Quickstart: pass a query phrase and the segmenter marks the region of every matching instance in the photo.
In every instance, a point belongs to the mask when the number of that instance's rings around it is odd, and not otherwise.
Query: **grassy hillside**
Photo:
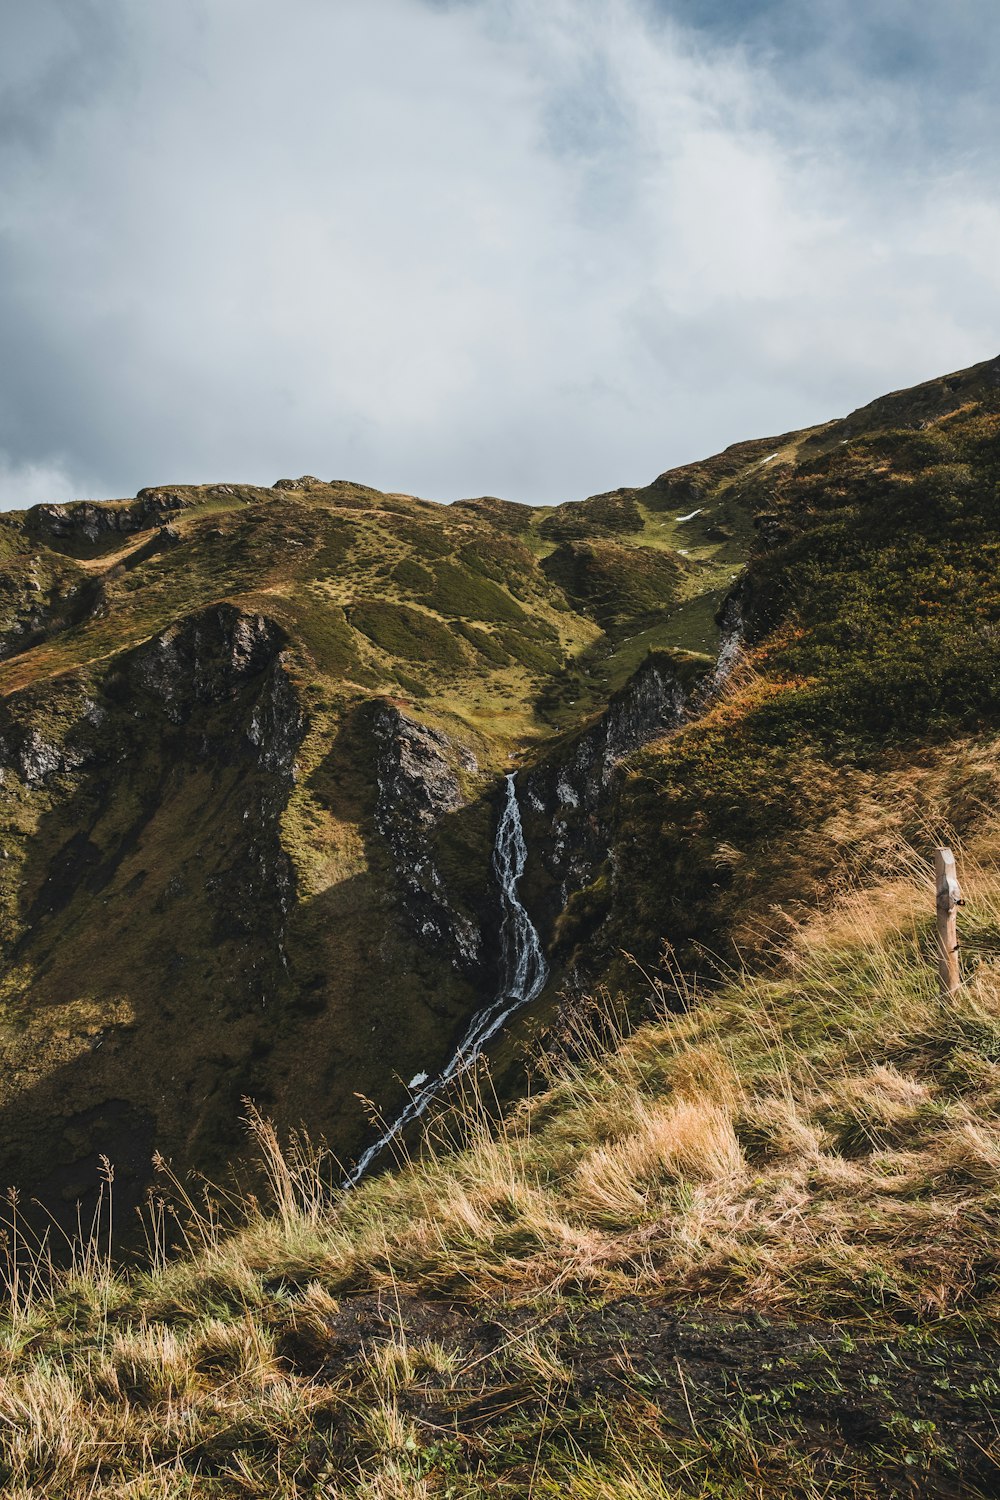
[[[998,953],[1000,360],[883,399],[837,423],[735,448],[636,488],[537,511],[488,497],[449,506],[318,480],[144,491],[134,501],[36,509],[1,521],[0,916],[1,1166],[27,1190],[9,1203],[8,1378],[0,1399],[7,1488],[14,1495],[182,1495],[985,1496],[997,1493]],[[365,1140],[368,1108],[392,1118],[413,1075],[438,1068],[499,978],[498,904],[489,866],[503,771],[516,767],[531,854],[522,889],[549,951],[553,982],[494,1052],[494,1075],[431,1122],[418,1162],[342,1196],[337,1165]],[[963,917],[967,984],[950,1008],[935,1000],[927,858],[938,841],[956,844],[970,900]],[[152,1271],[111,1273],[108,1248],[143,1201],[154,1150],[173,1161],[163,1192],[177,1197],[198,1165],[221,1184],[181,1204],[181,1228],[152,1200]],[[98,1215],[75,1268],[47,1284],[25,1199],[36,1189],[63,1223]],[[234,1188],[245,1096],[262,1168]]]
[[[401,1081],[442,1064],[471,1014],[496,990],[498,905],[489,869],[500,771],[587,725],[655,647],[715,651],[714,611],[750,522],[743,512],[722,538],[626,492],[542,511],[483,498],[450,506],[307,477],[265,489],[227,485],[146,489],[133,501],[37,507],[0,518],[0,945],[0,1174],[69,1217],[81,1192],[92,1202],[101,1151],[118,1161],[120,1194],[141,1200],[152,1149],[218,1173],[241,1144],[233,1123],[245,1092],[289,1125],[305,1117],[349,1155],[369,1131],[358,1093],[391,1112],[407,1097]],[[425,890],[405,893],[421,832],[420,786],[409,788],[411,832],[386,842],[384,765],[372,715],[380,703],[445,736],[457,791],[427,837]],[[479,932],[476,962],[425,936],[428,901],[435,926]]]
[[[554,959],[550,1003],[565,974],[629,985],[622,949],[651,962],[666,936],[691,963],[766,939],[773,911],[809,908],[853,861],[845,829],[879,792],[886,757],[909,759],[995,718],[996,362],[884,399],[840,424],[737,446],[651,483],[544,510],[483,498],[447,507],[354,484],[280,480],[271,490],[231,485],[146,489],[133,501],[41,507],[0,519],[0,848],[0,1040],[2,1175],[71,1212],[104,1150],[120,1161],[121,1191],[142,1198],[151,1148],[218,1173],[240,1144],[231,1123],[246,1092],[287,1126],[305,1117],[347,1156],[366,1138],[359,1093],[390,1115],[406,1099],[405,1079],[438,1066],[497,982],[498,906],[489,868],[500,772],[512,764],[557,769],[648,661],[679,650],[679,681],[707,666],[717,650],[719,605],[747,637],[736,679],[690,731],[637,752],[624,778],[602,783],[570,829],[556,804],[533,816],[526,890]],[[450,788],[428,823],[418,779],[388,792],[392,755],[375,734],[379,703],[445,737],[437,771]],[[589,841],[587,858],[559,853],[568,838]]]
[[[274,1191],[270,1203],[181,1206],[191,1253],[129,1279],[107,1270],[103,1218],[85,1261],[44,1294],[23,1276],[11,1289],[4,1340],[0,1471],[11,1496],[499,1496],[648,1497],[993,1496],[1000,1481],[1000,1285],[996,1252],[1000,1187],[1000,821],[994,815],[960,856],[966,891],[967,987],[946,1009],[934,993],[931,878],[924,859],[895,837],[882,848],[891,873],[874,887],[851,891],[795,933],[768,979],[737,971],[708,993],[694,994],[676,969],[653,978],[647,1022],[633,1027],[610,999],[573,1007],[533,1050],[536,1089],[496,1126],[487,1079],[466,1087],[429,1127],[416,1161],[345,1196],[330,1190],[331,1162],[301,1141],[283,1154],[259,1116],[250,1121]],[[996,778],[996,742],[980,751]],[[219,1213],[243,1225],[220,1234]]]
[[[954,740],[1000,727],[997,487],[1000,476],[1000,390],[997,363],[876,404],[872,411],[811,435],[733,486],[753,511],[758,543],[728,607],[746,646],[725,692],[683,736],[648,746],[630,761],[621,797],[614,862],[625,878],[607,884],[610,907],[593,973],[605,975],[620,947],[649,960],[666,934],[691,963],[706,949],[729,961],[735,951],[760,950],[844,879],[871,871],[870,821],[885,813],[915,843],[936,841],[939,818],[964,831],[975,827],[982,813],[981,776],[955,776],[944,804],[932,814],[921,801],[920,779]],[[914,426],[877,426],[885,417]]]

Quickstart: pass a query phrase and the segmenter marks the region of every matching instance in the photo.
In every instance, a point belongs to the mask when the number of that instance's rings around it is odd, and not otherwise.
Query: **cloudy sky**
[[[263,483],[307,472],[448,499],[488,492],[534,502],[568,499],[651,476],[728,443],[836,416],[879,394],[1000,352],[999,10],[992,0],[469,0],[0,0],[0,505],[132,493],[143,484],[243,479]]]

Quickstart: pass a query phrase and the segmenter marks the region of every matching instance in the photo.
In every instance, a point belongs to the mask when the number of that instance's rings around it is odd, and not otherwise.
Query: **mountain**
[[[144,1197],[153,1153],[217,1174],[239,1150],[244,1096],[286,1128],[303,1121],[349,1163],[375,1135],[360,1095],[391,1121],[408,1102],[408,1080],[444,1067],[472,1018],[503,986],[502,903],[492,859],[507,770],[512,770],[529,855],[520,893],[548,955],[549,981],[534,1011],[546,1015],[566,983],[636,988],[637,964],[654,964],[665,940],[690,961],[756,951],[871,851],[854,830],[901,810],[890,769],[993,721],[997,700],[996,500],[998,361],[877,401],[842,421],[737,446],[634,488],[537,509],[487,497],[446,505],[307,476],[265,489],[231,484],[143,489],[134,500],[37,506],[0,517],[0,765],[3,1080],[0,1098],[0,1175],[61,1210],[92,1192],[101,1153],[115,1161],[121,1214]],[[512,1043],[498,1058],[516,1088]]]
[[[524,1495],[582,1500],[893,1500],[997,1495],[1000,1277],[1000,358],[877,401],[840,421],[735,448],[632,489],[546,509],[483,498],[447,506],[318,480],[142,491],[134,501],[39,507],[3,518],[2,907],[3,1171],[24,1190],[7,1197],[0,1318],[0,1486],[10,1495],[120,1500],[170,1496],[451,1500]],[[954,847],[963,889],[960,990],[939,994],[932,850],[942,841]],[[147,1212],[145,1252],[121,1262],[114,1240],[149,1183],[152,1152],[163,1152]],[[346,1190],[343,1166],[380,1142],[357,1093],[407,1125]],[[33,1238],[29,1191],[78,1232],[71,1247]],[[489,1069],[460,1070],[462,1041],[489,1040]]]

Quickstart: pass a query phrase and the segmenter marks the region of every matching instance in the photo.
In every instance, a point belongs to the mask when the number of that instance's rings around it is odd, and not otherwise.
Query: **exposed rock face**
[[[743,570],[723,600],[715,618],[721,633],[719,653],[711,685],[721,685],[732,666],[741,647],[755,645],[764,639],[780,617],[785,607],[780,587],[775,580],[766,552]]]
[[[705,675],[681,674],[670,656],[651,656],[609,703],[607,710],[594,724],[577,736],[563,754],[541,763],[525,775],[523,785],[532,818],[532,836],[542,849],[546,867],[558,886],[560,907],[572,892],[592,882],[609,852],[614,770],[624,757],[651,739],[683,724],[692,692]]]
[[[171,489],[147,488],[139,491],[135,499],[114,504],[81,502],[70,505],[52,504],[35,505],[24,514],[24,525],[29,534],[52,543],[75,542],[94,547],[107,537],[134,534],[163,524],[170,516],[191,503],[183,494]]]
[[[704,684],[703,693],[705,700],[723,685],[730,674],[742,648],[747,643],[748,619],[751,614],[752,584],[748,573],[744,572],[724,599],[715,618],[721,633],[720,645],[714,669]]]
[[[133,961],[148,979],[132,982],[129,1005],[103,1004],[99,1029],[84,1001],[67,1008],[67,1032],[54,1036],[42,1028],[29,1046],[7,1038],[2,1060],[6,1079],[33,1078],[40,1059],[50,1070],[44,1088],[23,1087],[16,1107],[0,1100],[0,1177],[38,1191],[58,1213],[61,1194],[84,1190],[99,1152],[130,1168],[123,1203],[141,1200],[153,1145],[181,1160],[206,1155],[236,1117],[239,1093],[249,1086],[254,1061],[279,1023],[289,988],[286,925],[295,897],[294,868],[279,836],[306,719],[287,667],[285,634],[273,619],[224,603],[199,611],[126,653],[96,683],[65,675],[10,695],[0,707],[0,800],[9,813],[33,795],[46,834],[33,842],[8,834],[12,871],[3,891],[8,985],[16,988],[26,937],[43,956],[25,987],[25,1015],[94,984],[114,996]],[[155,934],[131,916],[136,898],[145,902]],[[178,1084],[176,1059],[189,1047],[192,1055]],[[50,991],[38,970],[56,964]],[[56,937],[66,929],[75,935],[70,945]]]
[[[217,738],[210,718],[200,729],[198,751],[205,757],[231,757],[235,730],[242,748],[267,776],[247,786],[244,818],[250,842],[240,865],[216,880],[210,892],[219,904],[219,929],[253,931],[256,909],[276,903],[283,919],[294,896],[292,866],[280,843],[277,824],[296,773],[295,757],[305,730],[305,716],[284,662],[285,633],[267,617],[224,604],[169,628],[126,658],[125,681],[113,684],[141,718],[141,698],[151,694],[158,710],[171,725],[184,727],[199,710],[223,708]],[[280,921],[273,938],[284,964],[284,925]],[[229,704],[246,699],[235,722]]]
[[[0,770],[16,770],[26,787],[33,790],[42,786],[52,775],[75,769],[84,763],[86,756],[82,750],[48,738],[36,727],[32,726],[22,733],[0,737]]]
[[[314,475],[303,475],[297,479],[281,478],[274,482],[273,489],[286,491],[305,490],[322,486],[322,481]]]
[[[294,758],[304,730],[304,715],[283,663],[284,635],[276,624],[259,614],[247,614],[230,605],[221,605],[179,622],[121,658],[117,668],[104,682],[104,693],[112,703],[127,704],[131,719],[145,720],[151,711],[178,727],[186,725],[195,708],[223,704],[233,699],[255,678],[264,678],[243,732],[263,769],[294,780]],[[109,747],[95,736],[107,720],[108,706],[89,695],[81,696],[78,721],[48,734],[38,726],[36,701],[9,700],[0,719],[0,770],[14,770],[28,788],[38,788],[54,775],[81,769],[106,757]],[[118,760],[128,751],[120,739],[114,748]]]
[[[68,577],[58,566],[53,567],[51,554],[45,565],[11,568],[5,575],[0,568],[0,661],[18,655],[43,640],[70,628],[94,612],[101,594],[101,583],[96,579]]]
[[[279,626],[260,613],[249,614],[226,603],[179,622],[141,646],[125,658],[124,673],[130,687],[152,695],[170,723],[183,724],[194,705],[222,703],[235,697],[250,679],[274,669],[270,683],[255,708],[245,735],[261,753],[261,763],[282,774],[293,775],[294,753],[303,729],[302,712],[287,677],[282,659],[285,637]]]
[[[444,734],[414,721],[392,704],[381,702],[374,707],[373,730],[378,747],[376,767],[377,788],[376,824],[391,853],[407,916],[422,938],[443,945],[458,970],[475,973],[481,965],[483,937],[479,926],[454,906],[435,857],[433,834],[439,820],[467,804],[455,766],[475,775],[479,768],[474,754]]]

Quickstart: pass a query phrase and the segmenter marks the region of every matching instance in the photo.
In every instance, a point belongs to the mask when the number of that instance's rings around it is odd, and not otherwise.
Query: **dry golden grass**
[[[989,849],[963,858],[967,929],[996,941],[995,957],[980,940],[962,995],[947,1009],[935,997],[928,869],[905,848],[898,852],[897,873],[874,891],[854,891],[793,936],[781,979],[739,975],[687,1015],[646,1026],[606,1053],[603,1046],[616,1019],[606,1008],[594,1030],[599,1046],[575,1045],[548,1091],[508,1114],[500,1130],[475,1132],[457,1157],[425,1144],[420,1162],[339,1206],[326,1234],[328,1284],[355,1284],[362,1264],[369,1285],[391,1275],[414,1288],[538,1289],[557,1285],[609,1292],[640,1284],[669,1297],[701,1296],[823,1311],[893,1306],[908,1313],[963,1308],[964,1289],[984,1253],[980,1215],[996,1213],[997,1104],[1000,1094],[1000,878]],[[920,1267],[933,1262],[944,1223],[955,1280],[922,1279]],[[241,1243],[253,1260],[253,1229]]]
[[[963,850],[964,930],[975,937],[961,994],[946,1007],[936,997],[928,868],[904,848],[876,890],[854,890],[792,934],[780,974],[736,974],[700,998],[670,973],[650,983],[661,1017],[634,1029],[610,997],[576,1016],[539,1064],[548,1086],[500,1116],[485,1079],[466,1079],[450,1110],[430,1123],[413,1162],[345,1196],[333,1189],[334,1165],[303,1136],[286,1146],[253,1109],[247,1117],[269,1181],[272,1206],[243,1205],[243,1222],[227,1232],[189,1200],[184,1211],[188,1254],[165,1258],[161,1231],[151,1271],[128,1278],[113,1272],[99,1228],[68,1274],[53,1277],[19,1245],[9,1268],[0,1393],[0,1468],[5,1494],[71,1500],[196,1495],[334,1495],[376,1497],[526,1493],[601,1497],[824,1494],[804,1470],[783,1492],[771,1479],[751,1480],[760,1449],[727,1453],[728,1488],[710,1489],[690,1453],[652,1464],[612,1432],[594,1455],[551,1438],[571,1373],[539,1323],[513,1340],[510,1379],[537,1393],[540,1427],[527,1490],[454,1472],[447,1431],[430,1435],[411,1415],[416,1401],[467,1386],[476,1369],[444,1340],[397,1334],[363,1351],[346,1376],[306,1377],[289,1368],[275,1347],[275,1320],[322,1340],[341,1313],[343,1297],[377,1292],[390,1310],[407,1297],[454,1295],[481,1305],[627,1294],[778,1314],[957,1324],[995,1332],[1000,1315],[995,1243],[1000,1197],[1000,876],[986,828],[980,848]],[[321,1463],[310,1458],[319,1422],[348,1433]],[[672,1015],[679,990],[691,1009]],[[296,1287],[291,1314],[283,1287]]]
[[[617,1142],[586,1152],[577,1169],[574,1197],[584,1215],[612,1225],[627,1224],[648,1214],[658,1202],[660,1189],[684,1183],[736,1182],[745,1175],[746,1164],[735,1131],[731,1113],[706,1096],[683,1099],[663,1105],[636,1099],[634,1130]]]

